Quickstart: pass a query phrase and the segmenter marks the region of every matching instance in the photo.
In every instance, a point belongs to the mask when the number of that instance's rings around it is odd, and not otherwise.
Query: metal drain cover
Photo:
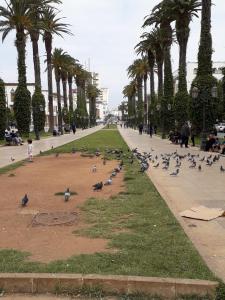
[[[78,221],[78,214],[75,212],[53,212],[51,213],[39,213],[35,215],[32,221],[32,225],[34,226],[37,225],[48,226],[67,225],[71,225]]]

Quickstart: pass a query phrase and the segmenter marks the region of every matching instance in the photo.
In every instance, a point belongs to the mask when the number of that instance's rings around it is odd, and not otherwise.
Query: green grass
[[[110,129],[110,130],[115,129],[116,130],[117,129],[117,125],[115,124],[108,124],[110,125],[106,125],[103,129],[105,130]]]
[[[7,173],[8,172],[12,171],[18,168],[19,167],[24,166],[26,162],[25,160],[21,161],[20,161],[4,167],[2,168],[0,168],[0,175],[3,174]]]
[[[147,176],[138,172],[140,167],[136,161],[132,166],[126,162],[126,157],[122,157],[125,163],[125,179],[124,184],[127,190],[109,199],[89,199],[81,208],[83,216],[88,224],[88,228],[75,233],[93,238],[105,238],[109,240],[109,248],[118,249],[114,253],[98,253],[90,255],[77,255],[65,260],[56,261],[48,264],[43,264],[26,261],[29,254],[10,250],[0,250],[0,272],[36,272],[86,273],[151,276],[206,279],[215,279],[192,244]],[[127,157],[127,146],[117,131],[102,130],[89,136],[48,152],[70,152],[72,147],[94,151],[98,148],[102,152],[107,148],[113,148],[122,149]]]

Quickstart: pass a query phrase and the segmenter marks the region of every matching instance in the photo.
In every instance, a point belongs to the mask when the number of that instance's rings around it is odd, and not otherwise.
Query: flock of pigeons
[[[172,164],[173,160],[175,163],[175,170],[169,176],[178,176],[183,163],[186,160],[189,164],[189,169],[198,169],[198,171],[202,171],[202,165],[205,164],[208,168],[215,164],[219,161],[221,156],[220,154],[216,155],[212,155],[204,156],[201,159],[199,154],[194,155],[190,153],[183,155],[181,155],[176,151],[172,153],[165,153],[158,155],[154,155],[154,149],[151,149],[151,152],[148,153],[144,152],[143,153],[139,152],[137,148],[131,150],[135,156],[138,160],[140,164],[140,172],[144,172],[148,170],[150,166],[150,163],[152,163],[153,168],[157,169],[161,166],[162,169],[167,171]],[[219,169],[221,173],[225,172],[225,168],[221,165],[220,165]]]

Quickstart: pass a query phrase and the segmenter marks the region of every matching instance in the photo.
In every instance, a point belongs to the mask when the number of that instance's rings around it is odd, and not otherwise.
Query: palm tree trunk
[[[154,73],[154,68],[150,68],[150,89],[151,99],[154,99],[155,95],[155,88]]]
[[[17,67],[18,65],[18,86],[15,92],[14,107],[15,117],[17,122],[18,128],[21,133],[25,133],[27,134],[29,133],[29,129],[31,118],[31,98],[29,90],[27,89],[26,66],[25,60],[26,52],[26,39],[25,34],[23,29],[19,30],[17,28],[16,39],[16,46],[18,54]]]
[[[63,94],[64,104],[64,108],[68,109],[68,104],[67,101],[68,103],[67,88],[67,81],[66,80],[62,80],[63,90]]]
[[[148,121],[148,107],[147,100],[148,102],[147,95],[147,75],[145,75],[144,78],[144,124],[147,125]]]
[[[41,91],[41,74],[40,67],[39,50],[38,42],[39,38],[39,32],[33,31],[35,32],[31,32],[31,37],[33,53],[33,61],[34,67],[35,83],[35,87],[36,89]]]
[[[48,85],[48,97],[49,115],[49,131],[52,132],[54,128],[54,119],[53,100],[53,91],[52,72],[52,38],[51,34],[46,33],[44,38],[46,51],[47,57],[47,67]]]
[[[73,112],[73,97],[72,82],[72,77],[70,76],[68,76],[68,80],[69,94],[69,108],[70,112]]]
[[[163,95],[163,64],[160,60],[160,62],[157,62],[158,76],[158,99],[160,99]]]
[[[137,107],[137,112],[138,122],[139,124],[143,123],[143,91],[142,82],[142,78],[138,78],[137,81],[138,100]]]
[[[60,130],[61,134],[63,134],[62,125],[62,115],[61,100],[61,93],[60,82],[60,78],[56,78],[56,84],[57,94],[57,98],[58,114],[58,122],[59,132]]]

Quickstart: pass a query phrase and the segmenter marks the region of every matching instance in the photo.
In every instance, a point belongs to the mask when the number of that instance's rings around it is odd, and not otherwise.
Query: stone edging
[[[162,278],[127,276],[101,275],[63,274],[22,273],[21,273],[0,273],[0,288],[7,293],[24,293],[33,294],[56,293],[56,291],[65,292],[75,291],[84,287],[92,288],[99,287],[107,294],[133,294],[138,292],[143,294],[156,295],[163,297],[163,299],[174,299],[179,295],[197,295],[201,296],[208,295],[215,296],[215,292],[218,285],[217,282],[199,280],[183,279]]]

